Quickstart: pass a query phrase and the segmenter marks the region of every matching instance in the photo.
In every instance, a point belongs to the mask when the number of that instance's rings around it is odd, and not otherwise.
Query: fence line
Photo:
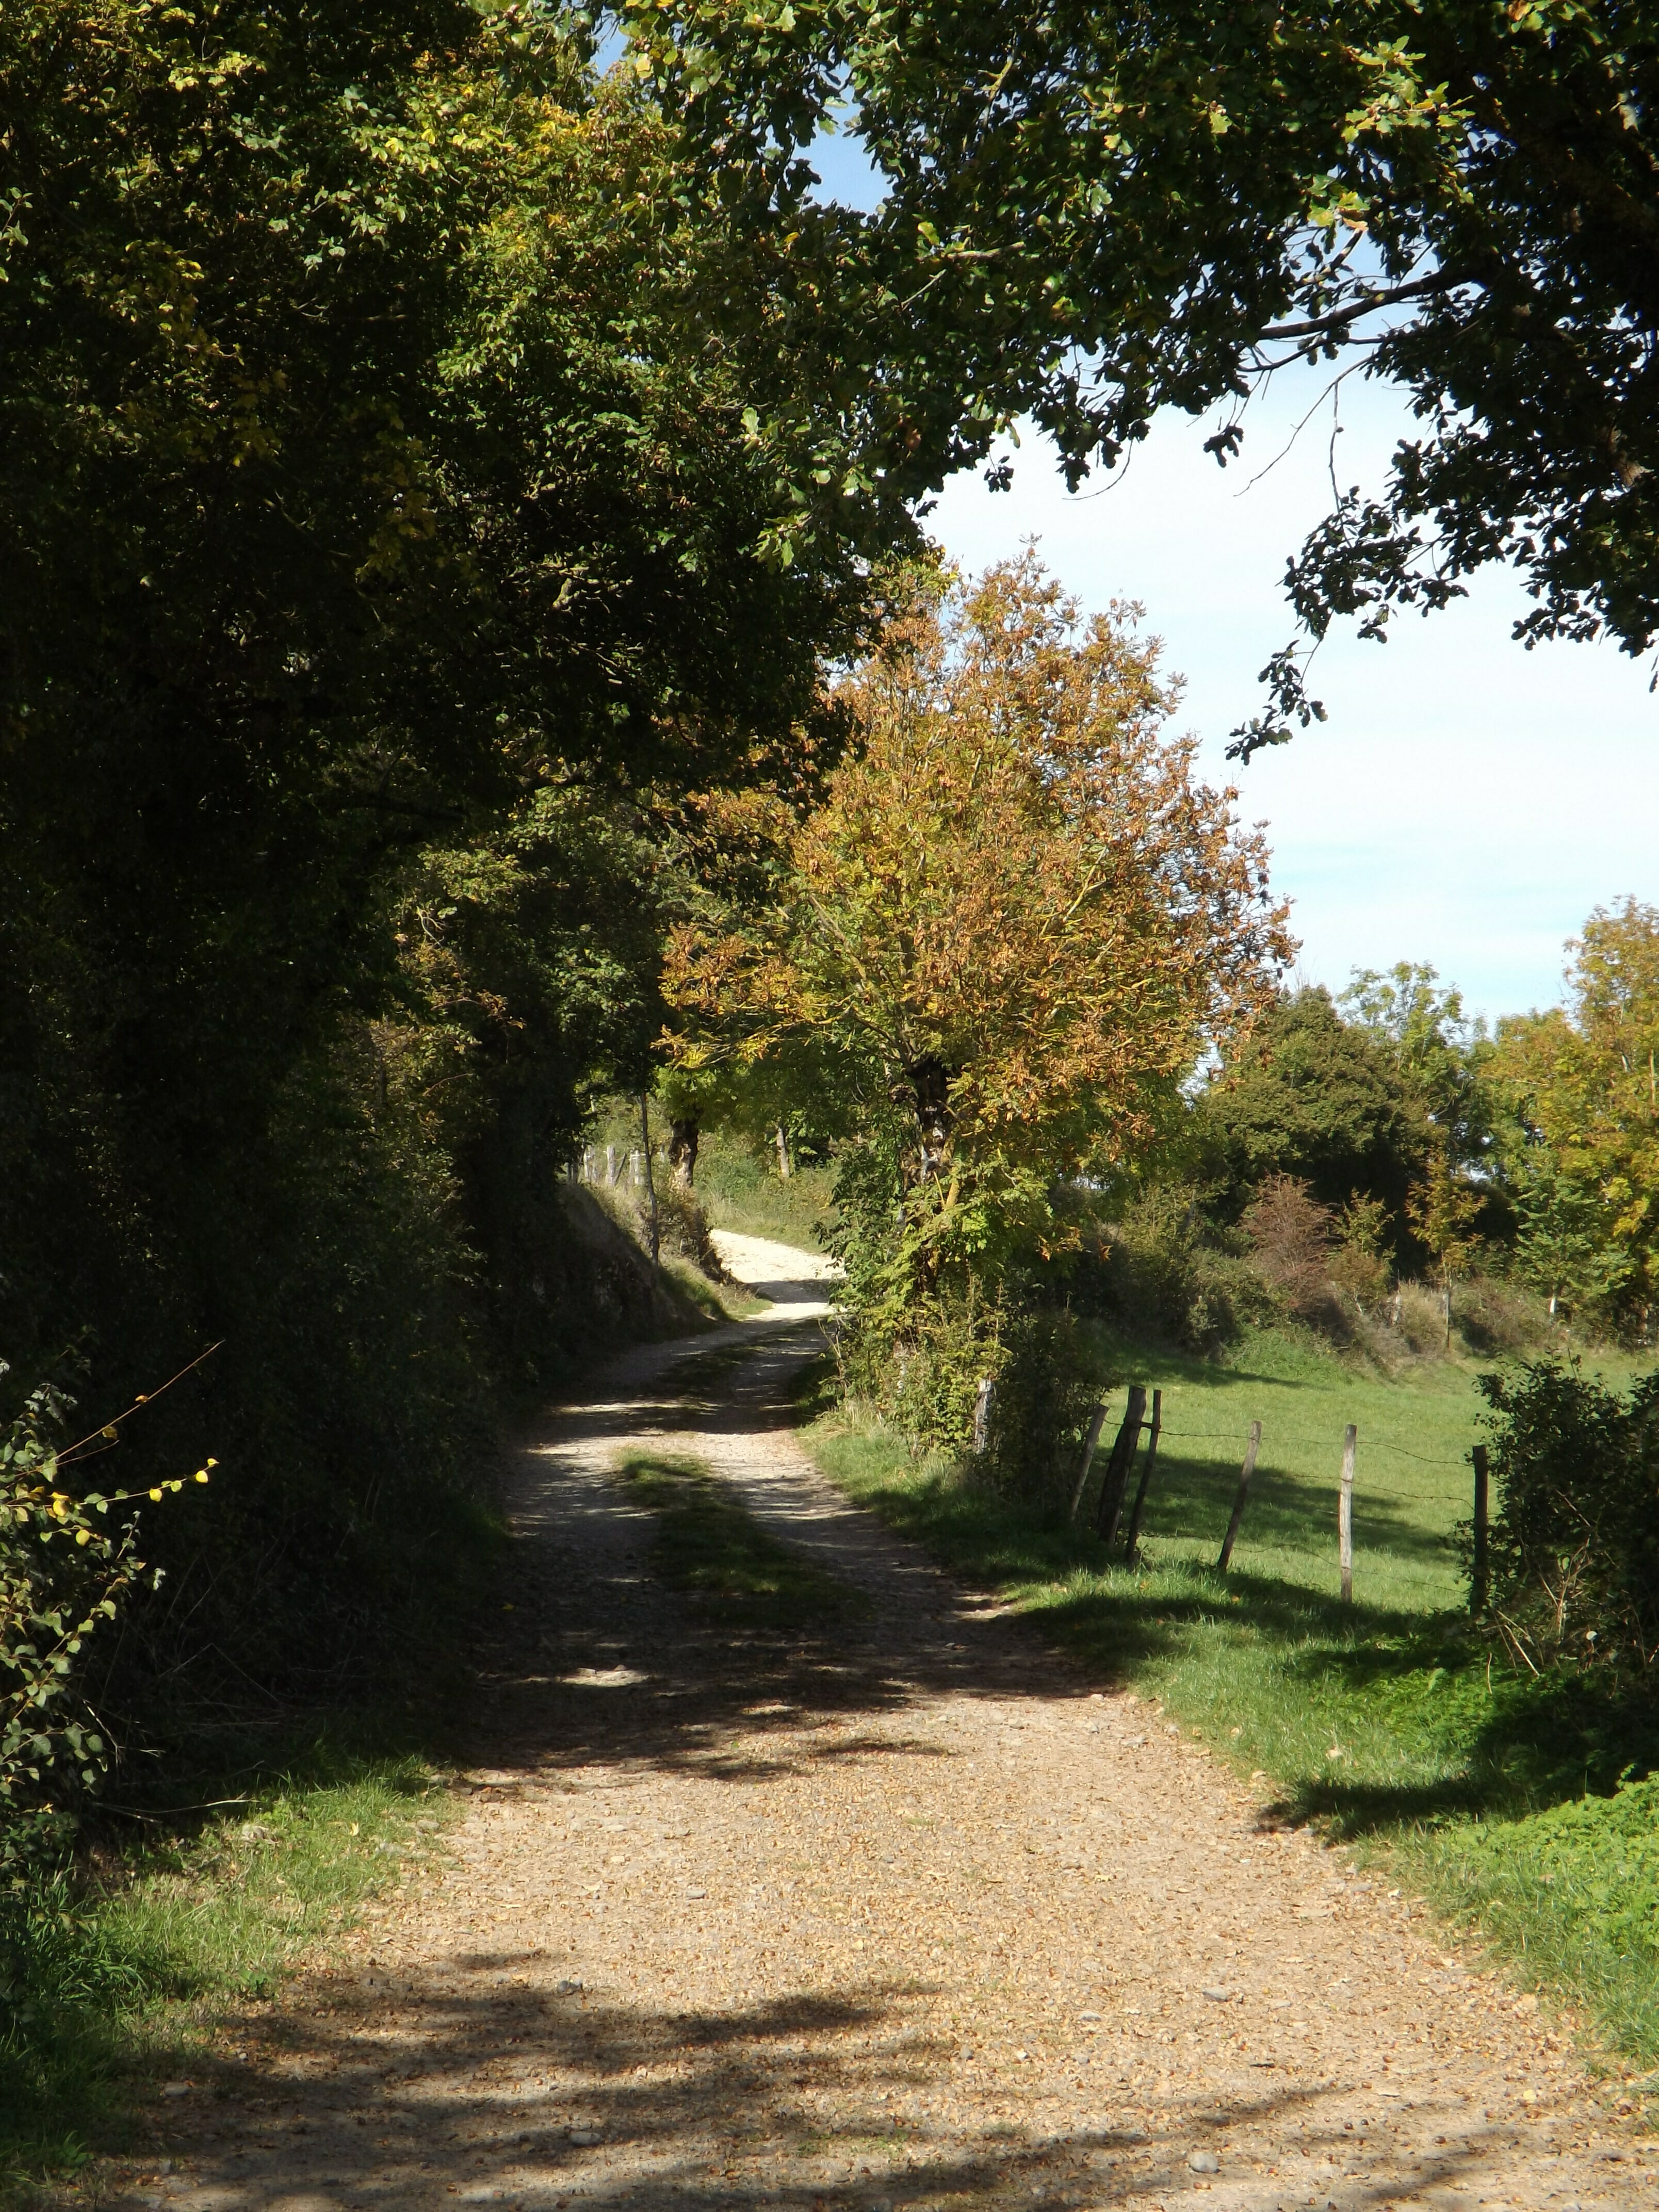
[[[1418,1453],[1407,1447],[1375,1438],[1368,1441],[1368,1450],[1388,1450],[1428,1465],[1461,1468],[1468,1463],[1466,1456],[1450,1457]],[[1248,1431],[1248,1425],[1235,1431],[1190,1431],[1164,1424],[1163,1433],[1167,1437],[1218,1441],[1239,1447]],[[1274,1441],[1324,1447],[1332,1441],[1328,1435],[1317,1432],[1273,1431]]]

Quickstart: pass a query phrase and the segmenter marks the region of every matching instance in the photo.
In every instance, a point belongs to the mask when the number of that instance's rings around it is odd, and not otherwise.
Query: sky
[[[1510,629],[1530,603],[1513,574],[1492,570],[1471,580],[1469,599],[1436,616],[1396,616],[1389,643],[1367,644],[1334,627],[1315,664],[1311,688],[1330,718],[1241,769],[1223,758],[1228,734],[1261,705],[1258,672],[1295,629],[1281,589],[1285,561],[1330,507],[1332,483],[1381,489],[1388,455],[1412,418],[1394,387],[1346,380],[1334,453],[1328,370],[1285,371],[1247,412],[1243,457],[1223,471],[1202,449],[1209,425],[1174,413],[1158,417],[1120,479],[1069,498],[1047,447],[1031,434],[1016,453],[1012,490],[993,495],[976,473],[951,482],[927,525],[950,556],[970,570],[1015,553],[1026,538],[1087,611],[1120,597],[1138,599],[1188,686],[1177,725],[1199,733],[1208,779],[1240,784],[1240,816],[1267,823],[1277,887],[1291,898],[1304,979],[1341,989],[1354,969],[1426,962],[1488,1019],[1560,1000],[1565,945],[1595,906],[1630,895],[1659,903],[1659,696],[1649,692],[1654,656],[1634,661],[1611,645],[1516,646]],[[812,153],[826,194],[867,207],[879,189],[854,142],[822,139]]]
[[[1291,897],[1304,978],[1341,989],[1354,969],[1424,961],[1489,1018],[1559,1000],[1564,945],[1595,906],[1629,895],[1659,902],[1659,697],[1649,692],[1652,656],[1636,662],[1609,645],[1555,644],[1528,651],[1510,640],[1511,623],[1530,603],[1512,574],[1492,571],[1472,580],[1469,599],[1436,616],[1397,615],[1389,642],[1374,645],[1334,626],[1314,665],[1310,686],[1330,718],[1242,768],[1224,759],[1228,734],[1261,704],[1259,671],[1295,629],[1281,589],[1285,560],[1331,504],[1333,420],[1323,375],[1297,374],[1249,410],[1243,459],[1223,471],[1202,451],[1206,426],[1180,415],[1160,417],[1121,479],[1069,498],[1048,449],[1031,438],[1016,453],[1013,489],[994,495],[975,473],[951,480],[927,526],[952,558],[973,571],[1035,539],[1044,562],[1089,611],[1118,597],[1137,599],[1187,687],[1176,725],[1198,733],[1208,780],[1238,783],[1242,818],[1266,823],[1277,888]],[[1392,387],[1345,385],[1334,468],[1338,484],[1380,487],[1388,453],[1410,419]]]

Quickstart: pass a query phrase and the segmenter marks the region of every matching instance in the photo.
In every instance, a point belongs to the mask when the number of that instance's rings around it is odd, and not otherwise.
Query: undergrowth
[[[75,2167],[96,2153],[143,2147],[160,2082],[178,2078],[201,2087],[215,2073],[211,2032],[222,2006],[270,1996],[301,1957],[347,1928],[374,1896],[421,1874],[439,1850],[452,1814],[438,1773],[416,1755],[356,1753],[326,1741],[197,1826],[119,1850],[110,1847],[0,1903],[0,2202],[17,2198],[42,2176]]]

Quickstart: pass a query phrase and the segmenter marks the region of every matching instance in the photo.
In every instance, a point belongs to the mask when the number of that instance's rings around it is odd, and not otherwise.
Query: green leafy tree
[[[1632,1327],[1645,1328],[1659,1279],[1659,910],[1629,898],[1611,909],[1597,909],[1571,947],[1567,1006],[1500,1023],[1493,1068],[1514,1115],[1507,1163],[1523,1220],[1522,1257],[1540,1287]]]
[[[1235,1215],[1268,1176],[1290,1176],[1307,1184],[1318,1204],[1340,1209],[1357,1200],[1376,1201],[1386,1208],[1399,1257],[1407,1255],[1405,1211],[1407,1194],[1422,1166],[1425,1131],[1409,1085],[1390,1046],[1364,1024],[1344,1022],[1328,991],[1311,986],[1280,998],[1238,1050],[1222,1062],[1194,1105],[1194,1133],[1201,1152],[1212,1163],[1222,1212]]]
[[[1358,970],[1336,1001],[1349,1020],[1359,1023],[1389,1046],[1427,1117],[1443,1133],[1451,1159],[1465,1172],[1480,1169],[1492,1147],[1493,1105],[1482,1073],[1489,1047],[1484,1021],[1466,1017],[1460,991],[1441,988],[1436,969],[1422,963],[1400,963],[1388,971]]]
[[[722,203],[746,201],[757,229],[789,235],[804,217],[813,135],[833,122],[855,131],[886,181],[875,213],[817,221],[823,270],[802,309],[862,316],[886,372],[887,404],[911,420],[920,445],[945,455],[941,419],[974,455],[991,456],[1002,424],[1028,410],[1054,439],[1072,482],[1133,447],[1161,406],[1229,411],[1207,444],[1224,461],[1242,447],[1249,395],[1282,362],[1304,358],[1397,381],[1418,417],[1375,494],[1347,489],[1290,566],[1289,596],[1313,640],[1344,614],[1380,636],[1396,607],[1443,605],[1483,562],[1516,562],[1538,604],[1516,627],[1525,640],[1608,633],[1634,654],[1659,634],[1659,414],[1650,404],[1659,261],[1658,44],[1650,12],[1605,0],[1363,0],[1316,16],[1265,5],[1165,4],[1150,13],[1028,0],[969,6],[917,0],[899,17],[870,0],[798,0],[735,9],[720,0],[630,0],[626,20],[673,98]],[[1273,664],[1273,707],[1238,736],[1246,752],[1321,710],[1304,691],[1301,655],[1289,649]]]
[[[0,1332],[21,1362],[90,1324],[114,1389],[222,1335],[214,1433],[250,1477],[167,1543],[168,1595],[143,1614],[167,1680],[210,1643],[266,1684],[301,1687],[454,1612],[485,1540],[466,1477],[495,1381],[580,1340],[579,1297],[501,1340],[496,1323],[560,1259],[550,1187],[589,1085],[647,1069],[664,896],[658,834],[684,793],[765,779],[820,729],[820,662],[857,649],[887,551],[912,544],[902,448],[819,327],[793,320],[781,242],[754,240],[687,190],[669,135],[631,75],[595,79],[586,20],[548,9],[432,0],[23,0],[0,11]],[[155,1426],[156,1455],[189,1452],[202,1406],[179,1392]]]

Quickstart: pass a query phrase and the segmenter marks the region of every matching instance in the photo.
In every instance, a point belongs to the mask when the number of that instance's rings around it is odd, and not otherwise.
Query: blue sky
[[[1209,424],[1163,416],[1119,481],[1068,497],[1048,452],[1030,438],[1017,455],[1013,489],[994,495],[974,474],[950,483],[927,525],[952,558],[975,570],[1034,537],[1047,563],[1089,610],[1118,596],[1139,599],[1188,687],[1179,722],[1200,734],[1211,780],[1240,783],[1240,813],[1267,823],[1278,885],[1292,897],[1305,977],[1340,988],[1354,968],[1426,961],[1488,1018],[1559,1000],[1564,945],[1595,906],[1629,894],[1659,903],[1659,698],[1648,690],[1654,658],[1634,662],[1611,646],[1555,645],[1527,652],[1510,640],[1510,624],[1529,603],[1514,576],[1492,571],[1474,580],[1468,600],[1437,616],[1398,617],[1391,641],[1378,647],[1334,631],[1316,661],[1314,686],[1331,719],[1240,771],[1224,762],[1227,733],[1259,708],[1258,671],[1293,631],[1281,590],[1285,559],[1330,506],[1331,482],[1380,489],[1392,445],[1413,426],[1397,391],[1347,379],[1334,453],[1327,370],[1285,371],[1249,410],[1243,459],[1222,471],[1201,448]],[[856,141],[837,136],[813,148],[825,195],[868,208],[880,186]]]

